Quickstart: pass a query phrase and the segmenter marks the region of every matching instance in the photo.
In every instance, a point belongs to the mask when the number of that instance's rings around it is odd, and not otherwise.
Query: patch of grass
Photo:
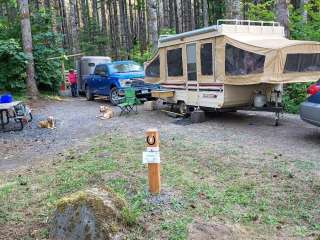
[[[188,218],[177,218],[174,220],[168,220],[162,223],[161,224],[160,226],[162,231],[168,232],[168,239],[173,240],[179,240],[186,239],[187,237],[187,225],[192,222],[192,218],[190,217]]]
[[[104,185],[111,188],[129,203],[128,208],[123,210],[122,215],[126,223],[131,226],[130,236],[145,236],[149,238],[156,236],[172,239],[185,239],[187,235],[187,226],[194,218],[203,219],[210,221],[216,218],[222,219],[227,222],[244,225],[252,230],[256,235],[271,239],[277,226],[281,224],[294,231],[294,235],[299,237],[308,235],[320,229],[317,220],[320,216],[320,200],[318,182],[307,172],[313,170],[310,164],[293,163],[285,159],[274,159],[272,154],[263,154],[263,156],[242,156],[239,149],[226,149],[225,147],[211,146],[206,141],[192,140],[178,136],[169,136],[161,141],[162,149],[161,155],[162,161],[161,170],[164,199],[158,203],[150,201],[150,197],[147,191],[147,168],[141,164],[141,153],[145,149],[143,137],[134,137],[128,138],[117,133],[112,133],[94,139],[88,152],[80,155],[72,151],[54,165],[49,165],[19,177],[9,176],[0,182],[8,182],[0,187],[0,218],[7,224],[21,223],[38,225],[46,221],[47,217],[53,209],[55,202],[64,195],[96,185]],[[146,219],[151,226],[147,235],[141,232],[140,219]],[[42,227],[43,234],[41,238],[45,238],[47,227]],[[269,160],[261,164],[264,157]],[[26,208],[30,211],[27,216],[25,212]],[[304,173],[300,175],[302,168]]]

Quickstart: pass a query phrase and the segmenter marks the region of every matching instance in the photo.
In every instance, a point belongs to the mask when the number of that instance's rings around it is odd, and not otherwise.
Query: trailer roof
[[[221,36],[226,36],[242,42],[250,44],[264,48],[282,47],[283,45],[292,44],[295,42],[288,42],[289,40],[285,38],[284,28],[280,24],[276,22],[253,21],[247,20],[219,20],[217,25],[215,25],[187,32],[174,35],[168,35],[160,36],[159,43],[159,48],[166,47],[178,44],[206,39]],[[264,40],[267,39],[275,39],[275,41],[270,44]],[[277,46],[279,42],[280,46]],[[281,40],[280,42],[277,41]]]

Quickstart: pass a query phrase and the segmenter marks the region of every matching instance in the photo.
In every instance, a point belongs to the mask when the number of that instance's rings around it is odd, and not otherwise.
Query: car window
[[[124,73],[135,72],[139,72],[143,71],[143,70],[142,66],[137,63],[133,62],[126,62],[124,63],[114,63],[109,65],[110,72],[113,73]]]

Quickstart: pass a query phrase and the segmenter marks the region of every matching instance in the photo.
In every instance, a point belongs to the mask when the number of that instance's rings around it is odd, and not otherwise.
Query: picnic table
[[[1,131],[21,131],[24,127],[25,124],[32,121],[32,116],[31,111],[23,102],[19,101],[13,101],[15,102],[7,103],[0,103],[0,123]],[[16,123],[19,123],[17,128],[17,124],[14,124],[14,126],[8,129],[4,128],[10,123],[10,120],[12,120]]]

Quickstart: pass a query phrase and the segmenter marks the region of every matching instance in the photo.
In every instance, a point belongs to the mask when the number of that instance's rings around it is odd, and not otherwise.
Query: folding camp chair
[[[137,106],[140,102],[137,98],[135,94],[135,90],[133,88],[129,87],[124,89],[124,97],[122,101],[118,106],[121,110],[120,116],[124,113],[128,114],[132,111],[134,111],[137,115],[138,111]]]

